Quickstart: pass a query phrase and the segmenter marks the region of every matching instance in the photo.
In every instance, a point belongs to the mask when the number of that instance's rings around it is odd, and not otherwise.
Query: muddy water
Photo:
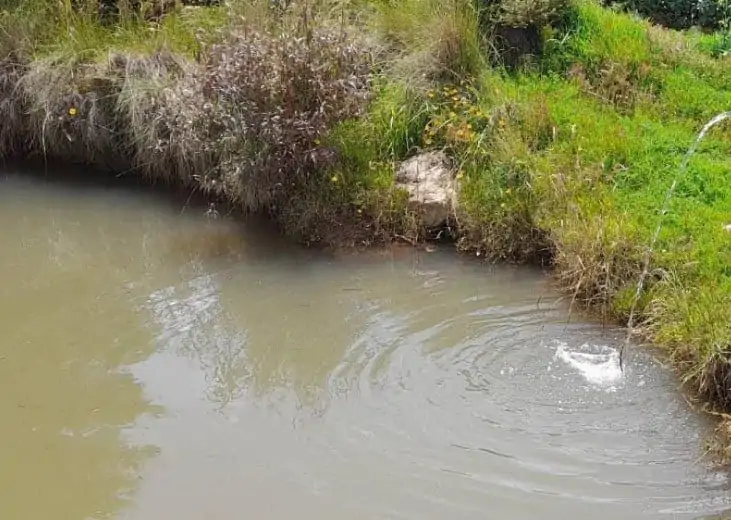
[[[287,245],[262,224],[237,225],[224,218],[208,220],[202,210],[121,188],[60,185],[7,174],[0,181],[0,493],[0,518],[25,520],[115,518],[127,520],[308,519],[622,519],[710,517],[731,506],[727,476],[710,470],[699,458],[706,424],[690,411],[667,370],[646,353],[634,353],[625,375],[618,370],[615,348],[622,342],[621,332],[586,322],[566,322],[566,307],[553,294],[543,273],[528,269],[489,267],[445,252],[421,253],[398,249],[382,253],[336,257]]]

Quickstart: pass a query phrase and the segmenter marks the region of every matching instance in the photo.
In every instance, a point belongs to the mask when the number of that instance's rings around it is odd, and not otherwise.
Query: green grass
[[[370,103],[362,117],[341,122],[320,140],[339,152],[339,162],[308,181],[307,189],[280,212],[286,222],[312,239],[328,239],[327,228],[355,243],[404,236],[417,239],[419,230],[392,178],[397,162],[423,150],[443,149],[458,162],[461,189],[457,220],[459,247],[495,258],[530,262],[551,260],[557,281],[577,301],[608,319],[626,323],[643,256],[661,216],[659,211],[685,153],[704,124],[717,113],[731,109],[731,60],[728,34],[670,31],[587,0],[579,0],[541,31],[543,54],[519,68],[495,67],[495,45],[482,15],[469,0],[324,0],[316,4],[309,23],[353,26],[371,43],[375,59]],[[726,410],[731,409],[731,386],[723,382],[731,372],[731,235],[722,228],[731,221],[731,124],[715,128],[706,138],[678,185],[652,258],[650,281],[641,299],[639,325],[645,337],[666,348],[690,388]],[[114,25],[102,26],[90,13],[77,13],[54,3],[28,0],[0,17],[0,31],[16,36],[0,40],[0,45],[18,45],[31,71],[40,65],[63,71],[62,89],[79,90],[78,69],[106,62],[111,53],[147,55],[164,49],[193,64],[209,42],[221,39],[221,30],[243,17],[268,28],[284,22],[259,2],[238,2],[231,8],[200,9],[175,13],[152,25],[130,15]],[[135,90],[131,99],[140,104],[165,89],[158,83],[150,92]],[[145,117],[135,117],[133,126],[145,126]]]
[[[72,57],[77,60],[86,62],[104,59],[110,51],[118,50],[143,53],[165,49],[191,57],[200,50],[199,36],[215,32],[228,23],[230,14],[224,7],[214,7],[203,9],[191,9],[172,13],[156,23],[147,23],[136,14],[123,11],[116,23],[101,24],[91,1],[89,5],[75,10],[69,1],[51,2],[43,0],[25,0],[14,4],[12,9],[3,10],[0,0],[0,30],[16,38],[25,51],[38,58],[59,54]]]

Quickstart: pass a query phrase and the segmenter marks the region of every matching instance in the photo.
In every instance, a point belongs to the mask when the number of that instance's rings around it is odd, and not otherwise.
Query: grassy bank
[[[479,3],[471,0],[326,0],[298,3],[242,1],[214,7],[180,8],[155,21],[123,8],[114,20],[100,21],[95,6],[30,0],[0,1],[0,156],[39,155],[56,160],[84,162],[120,173],[199,188],[228,199],[251,211],[269,210],[288,231],[310,241],[364,243],[401,237],[415,241],[423,231],[393,181],[397,163],[423,150],[444,149],[458,164],[459,202],[451,230],[460,248],[496,259],[551,263],[558,283],[575,302],[611,320],[625,323],[645,252],[661,216],[660,209],[682,159],[701,127],[714,115],[731,108],[731,36],[725,32],[673,31],[588,0]],[[719,411],[731,411],[731,234],[723,229],[731,220],[731,130],[723,123],[710,132],[678,185],[652,258],[651,273],[639,305],[639,325],[644,337],[665,348],[687,386]]]

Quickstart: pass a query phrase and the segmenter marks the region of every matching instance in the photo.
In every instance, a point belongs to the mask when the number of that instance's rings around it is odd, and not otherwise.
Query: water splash
[[[611,389],[615,383],[621,380],[623,374],[619,362],[619,353],[616,349],[605,346],[583,344],[576,351],[568,350],[566,343],[560,342],[556,350],[555,356],[577,371],[586,381],[593,385]]]
[[[727,111],[719,114],[709,121],[702,129],[691,146],[686,153],[676,176],[666,194],[660,215],[660,220],[652,236],[651,241],[643,259],[643,268],[637,284],[636,290],[632,302],[628,323],[628,331],[625,341],[619,351],[619,363],[620,371],[624,365],[625,351],[631,340],[634,330],[634,324],[637,304],[644,288],[645,281],[648,274],[652,255],[664,221],[664,217],[667,213],[670,202],[680,180],[685,175],[690,160],[697,150],[701,142],[711,128],[725,120],[731,118],[731,111]]]

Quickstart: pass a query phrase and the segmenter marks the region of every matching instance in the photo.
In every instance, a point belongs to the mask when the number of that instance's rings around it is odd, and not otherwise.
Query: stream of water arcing
[[[702,441],[710,426],[686,406],[672,374],[640,349],[622,373],[618,357],[625,331],[587,322],[566,324],[567,311],[540,270],[487,265],[440,250],[426,254],[407,249],[339,256],[296,247],[279,238],[264,224],[205,219],[205,208],[181,209],[181,204],[127,189],[59,184],[9,172],[0,179],[0,293],[2,305],[0,347],[0,519],[75,520],[110,518],[126,520],[347,519],[694,519],[716,514],[731,506],[727,475],[710,469],[702,458]]]
[[[701,129],[694,142],[686,153],[677,174],[666,193],[660,212],[659,220],[643,258],[643,268],[637,283],[636,290],[631,305],[625,342],[620,348],[619,359],[620,368],[623,367],[626,349],[631,342],[634,331],[636,317],[637,305],[642,294],[646,279],[649,273],[652,256],[664,222],[664,217],[669,210],[669,206],[678,184],[685,174],[691,159],[705,136],[713,127],[731,117],[731,111],[721,113],[714,117]]]

